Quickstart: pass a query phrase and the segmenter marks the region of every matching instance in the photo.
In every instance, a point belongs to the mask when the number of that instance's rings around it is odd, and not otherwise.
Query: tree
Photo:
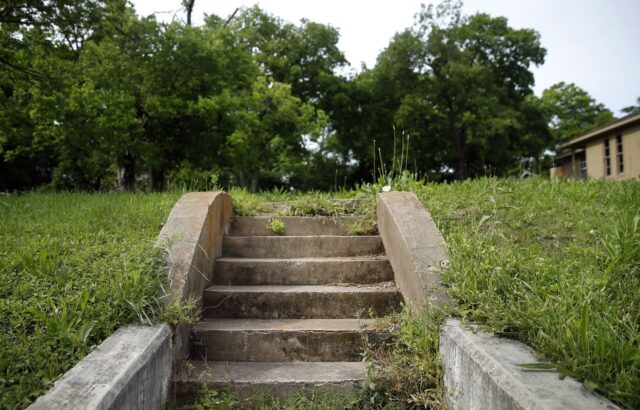
[[[558,144],[584,133],[591,129],[608,122],[614,119],[613,113],[602,104],[597,102],[584,90],[572,83],[561,82],[551,86],[543,92],[541,99],[541,107],[547,119],[554,144]]]
[[[250,192],[256,192],[258,185],[258,179],[261,173],[268,172],[279,177],[285,177],[290,169],[302,160],[306,153],[304,136],[316,140],[326,125],[326,119],[322,112],[318,112],[310,105],[293,96],[289,85],[271,81],[261,76],[254,84],[251,92],[237,99],[235,109],[231,114],[235,127],[234,131],[227,139],[225,151],[230,161],[230,165],[240,185],[248,187]]]
[[[393,125],[410,136],[410,149],[415,168],[436,178],[446,177],[452,173],[459,179],[483,174],[488,171],[503,174],[522,156],[537,156],[548,143],[548,133],[533,101],[531,65],[543,63],[545,52],[535,31],[524,29],[517,30],[509,27],[505,18],[478,14],[469,17],[461,15],[460,4],[446,2],[436,8],[431,6],[422,8],[416,27],[395,36],[391,43],[381,54],[374,68],[361,74],[357,80],[366,85],[375,101],[364,106],[372,130],[366,134],[375,137],[377,145],[388,160],[393,156],[394,144]],[[359,141],[360,153],[366,144]]]
[[[640,113],[640,97],[638,97],[636,101],[636,105],[633,105],[623,108],[621,111],[626,114],[631,114]]]

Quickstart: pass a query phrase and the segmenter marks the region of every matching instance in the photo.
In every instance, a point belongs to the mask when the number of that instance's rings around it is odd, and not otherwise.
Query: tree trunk
[[[258,169],[254,169],[252,173],[251,183],[249,188],[249,192],[252,193],[256,193],[258,185],[258,181],[259,171]]]
[[[245,182],[245,178],[244,173],[243,171],[239,171],[237,175],[238,181],[238,183],[241,188],[245,188],[246,187]]]
[[[118,165],[120,169],[119,174],[118,182],[120,190],[132,191],[135,187],[136,177],[135,160],[131,154],[127,152],[120,160]]]
[[[464,180],[467,175],[465,150],[466,150],[464,138],[464,131],[460,129],[455,130],[455,145],[457,161],[458,163],[455,172],[457,180]]]
[[[192,25],[192,14],[194,6],[195,0],[186,0],[185,3],[186,10],[187,14],[187,25],[190,26]]]
[[[151,169],[150,172],[149,188],[154,191],[163,191],[165,187],[165,176],[162,170]]]

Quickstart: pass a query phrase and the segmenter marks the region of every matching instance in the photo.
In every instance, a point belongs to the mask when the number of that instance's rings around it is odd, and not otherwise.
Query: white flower
[[[386,185],[382,187],[382,191],[384,192],[388,192],[391,191],[391,186],[387,185]]]

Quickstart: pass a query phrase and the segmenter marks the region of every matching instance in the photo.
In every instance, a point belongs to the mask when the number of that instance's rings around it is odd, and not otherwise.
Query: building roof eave
[[[633,125],[636,123],[640,124],[640,113],[633,113],[600,126],[595,128],[586,133],[560,144],[560,148],[570,148],[580,146],[591,140],[599,137],[609,132],[615,131],[622,128]]]

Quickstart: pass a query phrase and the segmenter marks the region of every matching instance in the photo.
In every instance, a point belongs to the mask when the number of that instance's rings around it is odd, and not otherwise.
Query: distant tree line
[[[421,8],[414,26],[395,35],[374,66],[352,75],[341,74],[348,63],[338,46],[339,32],[333,27],[304,20],[297,24],[288,23],[256,7],[240,10],[231,19],[210,15],[200,27],[190,25],[194,1],[182,1],[187,17],[185,22],[162,23],[151,17],[139,17],[125,0],[17,0],[0,4],[0,190],[20,190],[44,185],[56,189],[165,189],[181,182],[214,178],[220,185],[241,185],[253,190],[281,185],[298,189],[325,189],[372,180],[375,170],[397,158],[404,158],[402,166],[433,180],[460,179],[487,174],[511,174],[525,161],[538,161],[559,142],[613,118],[612,113],[574,84],[556,84],[538,98],[533,93],[533,66],[544,63],[545,51],[535,30],[510,28],[507,19],[484,14],[462,15],[460,3],[449,2]]]

